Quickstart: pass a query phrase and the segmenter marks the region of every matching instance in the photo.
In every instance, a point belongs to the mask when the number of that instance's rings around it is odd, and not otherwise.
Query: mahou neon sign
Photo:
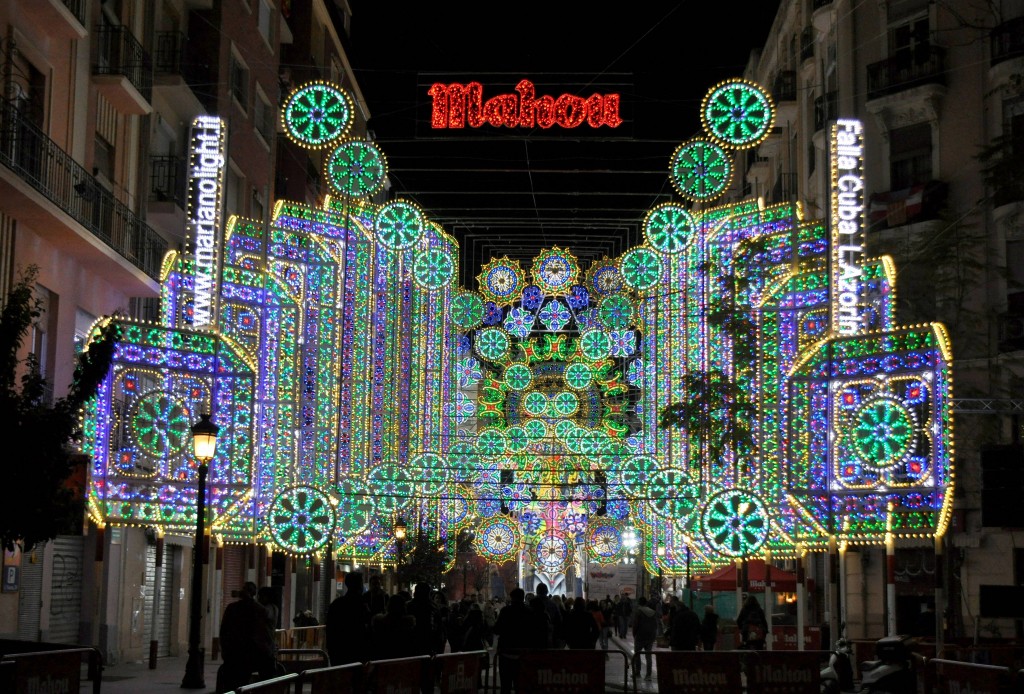
[[[550,128],[556,125],[566,129],[577,128],[585,123],[594,129],[603,126],[614,128],[623,123],[619,114],[620,94],[594,94],[587,98],[565,93],[557,97],[548,95],[536,96],[534,83],[524,79],[517,83],[514,94],[500,94],[483,101],[483,86],[480,82],[442,84],[434,83],[427,92],[432,98],[431,124],[433,129],[479,128],[485,125],[514,128]]]

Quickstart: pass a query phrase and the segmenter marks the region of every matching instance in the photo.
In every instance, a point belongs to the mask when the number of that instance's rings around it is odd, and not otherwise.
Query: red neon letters
[[[500,127],[550,128],[556,124],[567,129],[579,126],[586,122],[592,129],[605,125],[614,128],[623,123],[619,114],[620,94],[594,94],[585,99],[571,94],[563,94],[557,98],[547,95],[536,97],[534,83],[524,79],[516,85],[514,94],[497,95],[484,102],[482,98],[483,86],[479,82],[442,84],[435,82],[427,92],[432,98],[431,126],[436,129],[478,128],[485,125]]]

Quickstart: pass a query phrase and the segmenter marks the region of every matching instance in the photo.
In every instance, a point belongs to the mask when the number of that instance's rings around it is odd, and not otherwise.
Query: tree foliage
[[[81,526],[84,500],[68,481],[78,464],[73,446],[80,438],[79,413],[88,400],[94,396],[110,368],[119,331],[116,321],[109,321],[91,345],[78,356],[72,383],[66,395],[50,403],[49,388],[35,355],[19,356],[30,329],[43,314],[41,301],[33,294],[39,267],[30,266],[20,273],[18,281],[8,294],[0,315],[0,437],[16,454],[8,454],[3,474],[7,495],[0,507],[0,545],[11,551],[17,543],[24,550]]]
[[[399,583],[403,585],[411,585],[415,583],[427,583],[436,589],[439,585],[448,563],[448,556],[443,542],[439,542],[430,532],[421,527],[414,537],[404,542],[400,564],[397,571]]]

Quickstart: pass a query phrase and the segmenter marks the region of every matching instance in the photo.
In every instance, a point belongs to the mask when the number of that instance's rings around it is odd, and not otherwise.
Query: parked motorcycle
[[[852,648],[850,642],[843,638],[839,638],[835,643],[826,666],[820,672],[820,694],[842,694],[856,692],[855,688],[852,664]]]
[[[880,638],[876,643],[875,652],[876,660],[862,662],[860,667],[861,679],[860,692],[876,694],[904,694],[917,692],[917,662],[923,658],[915,652],[917,641],[914,637],[903,635]]]

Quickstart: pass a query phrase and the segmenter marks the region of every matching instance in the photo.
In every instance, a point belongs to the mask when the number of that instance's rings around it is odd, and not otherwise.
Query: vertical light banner
[[[216,324],[216,311],[220,248],[222,240],[222,218],[225,163],[225,145],[226,125],[220,117],[202,115],[195,118],[191,127],[188,185],[189,202],[187,235],[192,247],[194,256],[194,283],[193,328]]]
[[[865,238],[864,148],[863,127],[861,121],[853,119],[839,119],[832,127],[830,144],[832,209],[831,222],[833,281],[832,317],[833,329],[844,335],[856,334],[864,330],[865,320],[861,311],[863,286],[861,280]]]

